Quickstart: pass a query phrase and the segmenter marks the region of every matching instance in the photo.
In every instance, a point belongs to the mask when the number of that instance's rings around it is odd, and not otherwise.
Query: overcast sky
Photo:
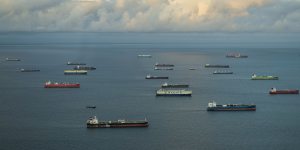
[[[74,31],[125,32],[129,31],[140,32],[183,32],[187,31],[208,32],[279,32],[287,33],[300,31],[300,0],[0,0],[0,31]]]

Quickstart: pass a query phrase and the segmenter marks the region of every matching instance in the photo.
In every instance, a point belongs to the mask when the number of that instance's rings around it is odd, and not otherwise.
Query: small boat
[[[87,65],[84,63],[76,62],[72,62],[68,61],[67,64],[68,65]]]
[[[87,121],[87,128],[128,128],[143,127],[147,127],[149,126],[148,122],[146,118],[143,120],[129,120],[121,119],[114,121],[102,121],[98,120],[96,116],[92,117],[90,117]]]
[[[212,73],[214,74],[234,74],[232,73],[234,72],[225,70],[223,71],[217,70]]]
[[[154,67],[154,70],[175,70],[173,68],[169,67]]]
[[[44,85],[44,88],[80,88],[80,84],[78,83],[65,83],[67,82],[61,83],[48,81],[48,83],[47,81]]]
[[[190,90],[180,89],[180,90],[164,89],[160,89],[156,91],[156,96],[192,96],[192,91]]]
[[[95,108],[97,107],[95,106],[86,106],[86,108],[96,109]]]
[[[16,58],[6,58],[6,61],[22,61],[20,59]]]
[[[190,86],[187,84],[171,84],[165,83],[161,85],[161,88],[187,88]]]
[[[162,76],[154,76],[148,75],[144,78],[147,79],[168,79],[170,77]]]
[[[295,89],[288,89],[282,90],[278,90],[275,88],[271,88],[271,91],[270,89],[269,94],[273,95],[276,94],[299,94],[299,90]]]
[[[66,75],[86,75],[87,73],[87,71],[85,70],[65,70],[64,73]]]
[[[217,65],[205,64],[205,66],[203,67],[208,68],[230,68],[230,66],[228,65]]]
[[[217,105],[216,102],[213,101],[208,103],[207,111],[255,111],[256,109],[256,105],[252,104],[229,104],[221,105]]]
[[[153,55],[141,54],[139,55],[138,56],[138,57],[151,58],[152,56]]]
[[[258,76],[255,74],[254,73],[251,77],[251,80],[278,80],[279,78],[280,77],[274,76]]]
[[[161,64],[157,63],[156,62],[155,67],[174,67],[174,65],[172,64]]]
[[[20,72],[39,72],[41,70],[37,69],[22,69],[24,68],[20,69]]]
[[[242,55],[239,53],[234,53],[232,54],[227,54],[226,57],[229,58],[248,58],[248,56],[246,55]]]
[[[96,68],[95,67],[83,66],[76,66],[72,69],[77,70],[96,70]]]

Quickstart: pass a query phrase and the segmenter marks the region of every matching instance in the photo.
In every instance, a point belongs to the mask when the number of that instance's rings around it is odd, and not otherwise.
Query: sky
[[[300,32],[300,0],[0,0],[0,31],[4,32],[15,31],[66,31],[101,32],[231,32],[252,32],[291,33]]]

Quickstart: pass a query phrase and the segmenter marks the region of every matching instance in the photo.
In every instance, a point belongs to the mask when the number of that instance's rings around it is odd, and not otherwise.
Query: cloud
[[[158,32],[162,31],[171,32],[183,32],[187,31],[210,32],[300,32],[300,2],[297,0],[206,0],[13,0],[1,0],[0,11],[0,31],[94,31],[105,32],[110,31],[119,32],[135,31]]]

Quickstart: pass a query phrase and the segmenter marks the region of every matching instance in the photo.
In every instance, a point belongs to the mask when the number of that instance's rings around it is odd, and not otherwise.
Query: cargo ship
[[[279,78],[280,77],[274,76],[258,76],[255,74],[254,73],[251,77],[251,80],[278,80]]]
[[[161,64],[157,63],[156,62],[155,67],[174,67],[174,65],[172,64]]]
[[[87,121],[87,128],[122,128],[139,127],[147,127],[149,126],[148,122],[146,118],[143,120],[124,120],[124,119],[113,121],[99,121],[95,115],[94,117],[90,117]]]
[[[164,76],[154,76],[148,75],[144,78],[147,79],[168,79],[170,77]]]
[[[37,69],[20,69],[20,72],[39,72],[41,70]]]
[[[87,73],[87,71],[85,70],[65,70],[64,73],[66,75],[86,75]]]
[[[226,57],[229,58],[248,58],[248,56],[246,55],[242,55],[239,53],[235,53],[233,54],[227,54]]]
[[[76,66],[72,69],[77,70],[96,70],[96,68],[95,67],[83,66]]]
[[[22,61],[20,59],[14,58],[6,58],[6,61]]]
[[[75,62],[69,62],[71,61],[67,62],[67,65],[87,65],[85,63]]]
[[[293,89],[278,90],[275,88],[271,88],[271,91],[270,89],[269,94],[273,94],[271,95],[276,94],[299,94],[299,90]]]
[[[169,67],[154,67],[154,70],[175,70],[173,68]]]
[[[214,74],[233,74],[233,72],[231,71],[225,71],[227,70],[223,71],[217,70],[212,73]]]
[[[187,84],[171,84],[165,83],[161,85],[161,88],[187,88],[190,86]]]
[[[212,101],[214,102],[209,102],[208,104],[207,111],[255,111],[256,109],[256,105],[252,104],[231,104],[221,105],[217,105],[216,102]]]
[[[186,89],[178,90],[173,90],[167,89],[169,90],[165,89],[160,89],[156,91],[156,96],[192,96],[192,91],[190,90],[184,90]]]
[[[217,65],[205,64],[205,68],[228,68],[231,66],[227,65]]]
[[[140,57],[151,58],[153,56],[151,55],[142,54],[137,56]]]
[[[53,83],[50,81],[49,81],[44,84],[44,88],[80,88],[80,84],[78,83],[63,83],[53,82]]]

